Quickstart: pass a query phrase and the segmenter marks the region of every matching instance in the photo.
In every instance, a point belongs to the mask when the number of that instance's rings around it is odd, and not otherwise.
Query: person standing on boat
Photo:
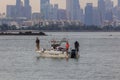
[[[40,42],[39,38],[37,36],[36,39],[36,47],[38,51],[40,48],[39,44]]]
[[[68,40],[66,43],[66,52],[68,56],[69,45],[70,47]]]
[[[77,53],[78,55],[79,50],[79,46],[80,46],[78,41],[75,41],[74,46]]]

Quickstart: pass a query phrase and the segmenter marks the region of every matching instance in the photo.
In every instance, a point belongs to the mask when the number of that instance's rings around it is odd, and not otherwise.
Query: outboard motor
[[[71,51],[71,58],[76,58],[76,51],[77,50],[73,49]]]

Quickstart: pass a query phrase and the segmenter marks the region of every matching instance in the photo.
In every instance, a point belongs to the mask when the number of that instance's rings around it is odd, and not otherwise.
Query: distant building
[[[23,17],[24,8],[23,7],[23,2],[20,0],[16,0],[16,16],[14,17]]]
[[[49,19],[52,20],[58,20],[58,4],[54,4],[53,6],[51,3],[50,10],[50,14]]]
[[[15,18],[16,16],[15,17],[16,13],[16,9],[15,5],[7,5],[6,14],[7,17],[11,18]]]
[[[41,16],[43,20],[48,20],[50,15],[50,0],[40,0],[40,8]]]
[[[113,20],[113,14],[112,10],[106,10],[105,20],[109,21],[110,22],[114,21]]]
[[[91,3],[87,3],[86,7],[85,8],[85,24],[88,25],[93,25],[93,4]]]
[[[16,5],[7,5],[6,10],[6,16],[9,17],[14,18],[18,18],[22,17],[27,19],[31,19],[31,15],[32,11],[31,10],[31,6],[29,4],[29,0],[24,0],[24,6],[23,3],[21,0],[16,0]]]
[[[33,21],[29,20],[31,21],[23,21],[22,26],[24,27],[28,27],[33,26]]]
[[[100,14],[97,7],[94,7],[93,10],[93,25],[100,26],[101,25],[100,22]]]
[[[26,19],[22,18],[15,18],[17,19],[9,18],[4,18],[0,19],[0,25],[5,24],[9,25],[13,25],[17,24],[18,27],[21,27],[21,23],[22,25],[25,20],[26,22]]]
[[[118,5],[120,8],[120,0],[118,0]]]
[[[67,20],[66,10],[64,9],[59,9],[58,12],[58,20]]]
[[[113,5],[113,1],[109,0],[105,0],[105,4],[106,10],[108,10],[112,9],[114,4]]]
[[[41,18],[41,14],[39,13],[33,13],[32,16],[32,20],[40,20]]]
[[[27,19],[31,19],[31,14],[32,12],[31,7],[29,1],[30,0],[24,0],[24,15]]]
[[[70,20],[80,20],[80,7],[79,0],[66,0],[66,5],[67,19]]]
[[[53,20],[58,20],[58,7],[59,9],[58,4],[54,4],[53,11]]]
[[[105,9],[106,11],[105,2],[104,0],[98,0],[98,8],[100,15],[100,19],[101,27],[103,25],[105,18]]]
[[[84,14],[83,9],[80,9],[80,22],[84,23]]]

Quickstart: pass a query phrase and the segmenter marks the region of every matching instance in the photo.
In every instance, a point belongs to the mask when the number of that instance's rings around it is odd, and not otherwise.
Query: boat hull
[[[68,56],[66,52],[59,51],[49,50],[44,51],[38,50],[40,51],[35,51],[40,54],[40,58],[41,57],[54,58],[68,58],[69,56],[69,54]]]

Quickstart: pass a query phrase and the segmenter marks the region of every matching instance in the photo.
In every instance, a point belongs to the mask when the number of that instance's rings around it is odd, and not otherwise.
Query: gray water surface
[[[63,32],[65,33],[59,32],[50,32],[46,34],[50,35],[48,36],[39,36],[41,45],[44,48],[49,48],[50,46],[50,40],[54,38],[55,39],[60,39],[64,38],[64,37],[68,39],[70,44],[70,47],[73,48],[74,44],[75,41],[78,40],[80,44],[80,50],[79,55],[80,53],[80,57],[78,60],[74,59],[69,59],[68,61],[65,59],[60,59],[42,58],[38,58],[39,55],[35,52],[35,42],[36,36],[0,36],[0,80],[120,80],[120,33],[116,32],[77,32]]]

